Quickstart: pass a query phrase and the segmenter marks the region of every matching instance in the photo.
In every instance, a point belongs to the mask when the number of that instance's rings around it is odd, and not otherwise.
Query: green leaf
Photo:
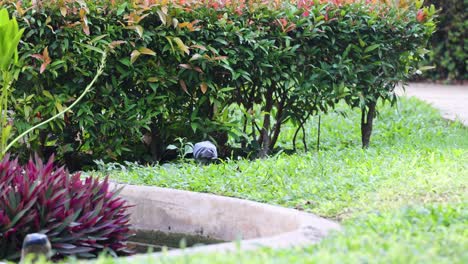
[[[104,51],[96,47],[86,44],[82,43],[77,43],[85,47],[90,50],[95,51],[101,54],[104,54]]]
[[[167,39],[169,44],[170,44],[172,52],[175,52],[175,49],[173,45],[172,38],[173,37],[166,36],[165,38]]]
[[[152,50],[145,47],[142,47],[137,50],[142,54],[154,56],[157,55],[155,54],[157,53]]]
[[[21,37],[24,31],[24,29],[19,30],[18,24],[15,18],[10,19],[7,10],[2,8],[0,11],[0,70],[7,71],[12,63],[16,63],[18,60],[18,54],[17,47],[19,43]]]
[[[127,7],[128,3],[126,2],[125,2],[120,5],[119,6],[117,10],[117,14],[118,16],[122,15],[125,11]]]
[[[94,43],[97,42],[102,39],[108,36],[108,34],[103,34],[103,35],[95,37],[95,38],[90,41],[90,43]]]
[[[366,45],[366,44],[361,38],[357,39],[359,40],[359,43],[361,47],[365,47]]]
[[[380,47],[380,44],[374,44],[372,45],[367,47],[364,52],[367,53],[368,53]]]
[[[52,100],[54,100],[54,98],[52,94],[48,91],[47,90],[43,90],[43,94],[48,98]]]
[[[168,150],[176,150],[179,148],[177,146],[170,144],[172,145],[169,145],[165,148]]]
[[[133,50],[130,56],[131,60],[129,61],[133,64],[140,55],[141,54],[138,50],[134,50],[134,52]]]
[[[167,14],[166,14],[161,10],[157,10],[157,13],[161,21],[164,25],[167,25]]]
[[[134,27],[136,28],[135,29],[138,34],[140,37],[141,39],[143,36],[143,34],[144,30],[142,26],[138,25]]]
[[[14,226],[26,213],[29,210],[23,209],[25,210],[21,210],[19,213],[18,212],[15,216],[10,223],[11,224],[9,224],[3,229],[7,230]]]
[[[6,143],[7,143],[11,133],[12,127],[11,125],[8,125],[2,129],[1,134],[2,140],[1,138],[2,142],[2,145],[6,145]]]
[[[189,48],[185,45],[181,39],[177,37],[176,36],[173,40],[175,41],[179,49],[182,53],[186,53],[188,56],[190,53]]]

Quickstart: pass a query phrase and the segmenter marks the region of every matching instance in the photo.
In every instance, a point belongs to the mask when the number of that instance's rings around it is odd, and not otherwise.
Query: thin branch
[[[302,125],[303,137],[303,141],[304,149],[307,153],[308,149],[306,139],[306,135],[305,126],[304,124],[306,123],[303,123]]]
[[[317,135],[317,151],[320,151],[320,144],[321,128],[321,115],[319,115],[318,118],[319,118],[318,122]]]

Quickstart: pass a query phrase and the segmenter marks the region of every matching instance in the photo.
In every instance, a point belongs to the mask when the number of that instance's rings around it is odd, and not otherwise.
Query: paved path
[[[440,110],[443,117],[452,120],[460,120],[464,125],[468,126],[468,85],[445,85],[429,83],[412,83],[406,88],[406,92],[399,91],[399,93],[408,96],[414,96],[429,103],[434,107]]]

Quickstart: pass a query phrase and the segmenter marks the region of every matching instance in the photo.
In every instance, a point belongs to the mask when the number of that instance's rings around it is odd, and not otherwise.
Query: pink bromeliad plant
[[[14,260],[18,258],[23,239],[29,233],[45,233],[51,242],[56,258],[72,255],[80,257],[93,257],[105,250],[114,255],[127,254],[126,241],[131,235],[126,201],[117,196],[119,191],[111,190],[107,178],[101,182],[96,178],[88,177],[82,181],[79,173],[71,175],[62,167],[58,168],[54,167],[53,158],[44,164],[39,159],[31,160],[24,166],[19,165],[17,160],[11,160],[7,154],[0,164],[0,259]]]

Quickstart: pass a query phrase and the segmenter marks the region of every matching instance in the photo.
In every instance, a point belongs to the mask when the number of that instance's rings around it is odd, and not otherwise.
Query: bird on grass
[[[218,159],[217,149],[215,145],[212,142],[208,141],[201,141],[203,142],[196,143],[193,148],[193,155],[194,159],[202,164],[208,164]]]

